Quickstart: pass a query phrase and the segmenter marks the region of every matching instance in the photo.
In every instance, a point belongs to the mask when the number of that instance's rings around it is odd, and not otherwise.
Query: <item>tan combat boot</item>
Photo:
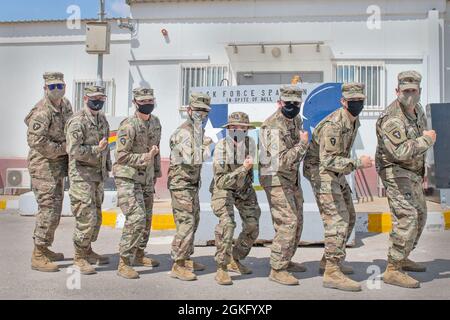
[[[232,258],[230,263],[227,265],[227,269],[228,271],[237,273],[242,275],[243,274],[251,274],[252,272],[252,270],[244,265],[238,260]]]
[[[146,257],[145,256],[144,250],[138,250],[135,257],[134,262],[134,266],[135,266],[156,267],[160,265],[159,261]]]
[[[87,259],[90,264],[94,264],[101,265],[109,264],[109,258],[106,256],[97,254],[97,253],[93,251],[92,247],[88,247],[90,248],[87,251]]]
[[[307,270],[308,269],[304,266],[302,264],[290,261],[288,266],[287,271],[292,272],[306,272]]]
[[[206,266],[191,259],[187,259],[186,261],[185,259],[185,267],[192,271],[202,271],[206,269]]]
[[[131,267],[130,259],[122,257],[120,257],[117,274],[118,275],[124,278],[129,279],[137,279],[139,278],[139,274]]]
[[[35,246],[35,247],[32,254],[31,263],[31,268],[38,271],[45,272],[55,272],[59,271],[59,269],[57,265],[51,262],[47,256],[45,254],[45,250],[46,248],[42,246]]]
[[[346,266],[341,263],[339,265],[342,273],[346,275],[353,274],[354,272],[353,268],[350,266]],[[323,255],[319,266],[319,273],[322,274],[325,272],[326,264],[326,260],[325,255]]]
[[[74,259],[73,266],[79,269],[80,273],[84,275],[88,275],[95,274],[97,273],[94,267],[89,263],[87,259],[87,255],[85,250],[77,249],[76,248]]]
[[[173,278],[177,278],[184,281],[192,281],[197,279],[196,275],[190,269],[185,266],[185,260],[177,260],[173,265],[170,276]]]
[[[64,256],[63,253],[56,253],[52,251],[47,247],[43,247],[44,251],[44,253],[50,261],[60,261],[64,260]]]
[[[215,278],[216,282],[220,285],[232,285],[233,283],[230,276],[229,276],[227,267],[225,266],[218,266],[217,268],[217,272]]]
[[[383,275],[383,279],[384,283],[390,284],[406,288],[420,288],[420,282],[411,277],[405,273],[401,271],[400,263],[395,264],[393,263],[388,263],[385,273]]]
[[[285,285],[298,285],[299,283],[298,279],[296,278],[286,270],[277,270],[271,269],[271,274],[270,272],[269,280]]]
[[[341,270],[340,271],[340,266],[336,263],[331,262],[327,261],[325,270],[323,278],[323,287],[328,288],[332,288],[341,290],[346,291],[361,291],[361,285],[357,282],[345,276]]]
[[[403,271],[420,272],[426,272],[426,267],[411,260],[407,258],[406,259],[402,261],[402,269]]]

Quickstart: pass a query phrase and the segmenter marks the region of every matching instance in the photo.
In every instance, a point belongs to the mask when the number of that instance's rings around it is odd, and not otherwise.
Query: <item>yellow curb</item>
[[[117,216],[117,212],[115,211],[102,211],[102,226],[114,227],[116,226]]]
[[[173,214],[154,214],[152,217],[152,230],[171,230],[176,229],[176,227],[174,219]]]
[[[0,200],[0,210],[2,210],[6,209],[6,200]]]
[[[443,214],[444,219],[445,223],[445,228],[446,230],[450,229],[450,210],[446,211],[444,211]]]
[[[368,232],[382,233],[386,233],[391,231],[392,227],[392,224],[391,213],[369,213],[368,216]]]

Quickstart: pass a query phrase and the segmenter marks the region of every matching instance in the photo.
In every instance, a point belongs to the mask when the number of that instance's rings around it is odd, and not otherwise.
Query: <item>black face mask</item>
[[[293,103],[286,103],[285,106],[282,107],[281,111],[284,116],[289,119],[293,119],[294,118],[299,114],[300,110],[300,106]]]
[[[241,141],[247,136],[247,130],[239,130],[233,129],[229,131],[229,133],[230,137],[236,141],[236,142]]]
[[[354,101],[348,101],[348,110],[352,116],[357,117],[363,109],[364,107],[364,100],[358,100]]]
[[[138,104],[138,110],[139,112],[144,114],[147,115],[151,114],[154,109],[154,104]]]
[[[102,109],[104,105],[104,101],[100,100],[88,100],[87,105],[91,110],[98,111]]]

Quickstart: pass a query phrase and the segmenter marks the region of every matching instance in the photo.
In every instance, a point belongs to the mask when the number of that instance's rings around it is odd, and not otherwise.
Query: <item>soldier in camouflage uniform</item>
[[[269,279],[285,285],[298,285],[298,280],[289,272],[306,272],[306,267],[291,261],[295,253],[300,240],[303,224],[303,196],[301,186],[299,182],[299,165],[308,148],[308,133],[302,130],[302,122],[299,116],[302,92],[297,86],[286,86],[281,88],[277,111],[262,123],[260,134],[260,182],[266,193],[271,210],[275,233],[271,249],[270,263],[272,268]]]
[[[367,156],[362,156],[358,159],[351,159],[350,154],[360,124],[358,117],[364,106],[364,85],[357,83],[349,83],[342,86],[342,97],[341,101],[342,107],[330,114],[315,127],[309,148],[304,160],[304,175],[311,183],[324,225],[325,233],[325,252],[320,263],[320,272],[324,274],[323,287],[335,288],[348,291],[360,291],[362,286],[344,275],[353,273],[352,267],[342,265],[346,255],[345,247],[355,225],[356,215],[350,188],[344,176],[359,168],[368,168],[372,166],[372,160]]]
[[[64,126],[72,114],[72,108],[70,102],[64,97],[65,91],[64,77],[62,73],[56,72],[48,72],[43,75],[45,82],[45,97],[35,105],[25,119],[25,123],[28,127],[27,138],[29,147],[28,164],[32,188],[39,208],[36,217],[36,226],[34,232],[34,248],[31,260],[31,269],[47,272],[59,271],[58,266],[51,262],[65,259],[63,254],[54,252],[48,249],[53,243],[55,231],[59,223],[61,214],[64,194],[64,188],[63,181],[68,172],[68,157],[66,151],[66,139],[64,133]]]
[[[202,271],[206,267],[190,259],[194,251],[194,237],[199,223],[200,215],[199,192],[201,181],[200,175],[203,161],[208,151],[206,147],[212,141],[204,136],[203,127],[210,111],[210,96],[200,93],[191,93],[188,109],[188,119],[176,129],[170,139],[170,145],[171,151],[168,175],[168,187],[170,191],[172,200],[172,207],[177,230],[172,245],[172,258],[174,262],[171,277],[187,281],[196,280],[197,278],[193,271]]]
[[[215,238],[217,250],[215,257],[217,265],[217,274],[215,278],[219,284],[226,285],[233,284],[228,271],[244,274],[251,274],[251,270],[240,262],[248,255],[259,233],[259,220],[261,212],[253,186],[253,163],[256,148],[254,140],[246,135],[249,129],[256,129],[249,121],[248,114],[241,112],[234,112],[229,117],[228,123],[224,127],[228,129],[228,136],[220,140],[215,147],[213,164],[214,178],[211,183],[210,190],[212,194],[211,204],[214,214],[220,219],[215,231]],[[233,236],[236,225],[234,217],[234,205],[238,209],[242,220],[242,230],[235,245],[233,247]]]
[[[133,269],[132,265],[155,267],[160,264],[157,260],[145,257],[145,251],[150,233],[156,177],[161,177],[159,149],[161,134],[161,124],[158,118],[152,114],[155,104],[154,89],[140,87],[133,90],[134,100],[136,110],[135,114],[126,119],[120,124],[116,153],[116,160],[113,171],[118,192],[118,204],[126,218],[120,242],[120,260],[118,268],[118,275],[128,279],[134,279],[139,278],[138,273]]]
[[[427,271],[425,267],[410,260],[409,255],[416,246],[426,223],[427,215],[426,202],[422,186],[425,173],[425,164],[426,152],[435,144],[436,136],[435,130],[427,130],[426,118],[420,103],[420,89],[421,75],[415,71],[405,71],[398,75],[397,99],[391,104],[379,118],[376,125],[376,130],[378,142],[376,156],[376,168],[385,188],[393,218],[393,228],[390,235],[390,246],[388,254],[388,265],[383,277],[384,283],[410,288],[420,288],[420,282],[401,271],[409,271],[422,272]]]
[[[90,263],[106,264],[110,262],[108,257],[102,256],[93,251],[91,244],[97,240],[102,222],[102,212],[101,207],[104,197],[103,185],[111,170],[111,161],[108,143],[109,131],[109,125],[104,114],[100,112],[106,99],[105,88],[101,86],[87,86],[84,90],[84,107],[67,122],[65,130],[69,160],[69,172],[71,209],[76,221],[73,239],[75,251],[74,266],[79,269],[81,274],[96,274],[95,268]]]

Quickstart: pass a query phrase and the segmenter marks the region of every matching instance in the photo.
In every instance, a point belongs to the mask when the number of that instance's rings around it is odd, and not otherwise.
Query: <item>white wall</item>
[[[423,73],[423,88],[422,105],[440,98],[428,96],[429,39],[430,35],[428,11],[434,8],[441,11],[446,11],[446,1],[377,1],[382,13],[381,30],[371,30],[367,28],[367,7],[374,2],[349,0],[336,2],[328,0],[311,1],[260,1],[219,1],[150,3],[132,5],[132,16],[137,22],[137,31],[132,42],[132,79],[147,82],[155,87],[159,103],[157,112],[163,124],[163,141],[183,121],[176,111],[180,104],[181,65],[195,63],[230,64],[234,74],[240,71],[323,71],[325,81],[333,81],[333,62],[358,60],[383,61],[386,67],[386,106],[394,99],[398,72],[413,69]],[[260,54],[260,47],[239,47],[236,55],[228,45],[233,43],[306,42],[308,41],[324,41],[320,51],[316,53],[315,46],[294,47],[294,54],[289,54],[286,46],[281,46],[282,54],[280,58],[271,57],[271,46],[266,46],[266,54]],[[362,131],[362,140],[371,154],[375,152],[376,140],[374,136],[375,120],[367,120],[367,124]],[[168,156],[168,144],[162,141],[162,156]],[[160,33],[165,28],[169,33],[167,39]]]
[[[72,101],[73,93],[73,80],[96,79],[97,61],[97,55],[89,55],[85,52],[84,41],[84,24],[81,30],[68,30],[64,23],[17,23],[15,24],[0,24],[0,84],[0,94],[2,98],[0,102],[0,134],[3,138],[0,147],[0,158],[13,157],[26,157],[28,150],[26,139],[26,127],[24,123],[24,118],[31,108],[43,95],[43,73],[47,71],[60,71],[64,73],[67,86],[66,96]],[[129,34],[113,29],[113,42],[110,55],[105,55],[104,70],[104,79],[114,79],[116,83],[116,115],[127,115],[129,71],[127,58],[129,54]]]
[[[423,88],[422,103],[437,102],[435,97],[428,92],[429,82],[435,83],[436,78],[429,79],[430,56],[434,57],[435,44],[429,42],[430,38],[436,39],[434,31],[430,32],[430,20],[427,12],[434,8],[445,13],[447,2],[444,0],[398,0],[392,1],[380,0],[375,3],[380,6],[382,17],[381,30],[368,30],[366,23],[369,16],[365,11],[374,2],[370,0],[348,0],[344,1],[318,0],[313,2],[304,0],[250,0],[246,1],[211,1],[151,3],[136,4],[132,6],[132,14],[136,28],[131,40],[128,30],[121,30],[113,23],[113,41],[111,54],[105,57],[104,78],[116,80],[116,115],[127,115],[134,110],[130,108],[130,90],[139,85],[147,84],[154,87],[158,105],[155,114],[159,116],[163,125],[162,156],[169,156],[168,140],[171,133],[182,121],[178,111],[181,101],[181,65],[198,63],[229,64],[234,74],[241,71],[323,71],[325,81],[333,81],[333,65],[334,61],[369,60],[383,61],[386,65],[386,105],[392,101],[398,72],[408,69],[418,70],[423,76]],[[26,157],[27,149],[23,119],[29,110],[42,95],[42,74],[46,71],[58,70],[64,72],[68,86],[67,96],[72,100],[72,84],[74,79],[96,79],[96,56],[85,54],[84,49],[84,26],[79,30],[68,30],[64,23],[22,23],[0,24],[0,93],[2,97],[0,104],[0,135],[7,138],[0,146],[0,157]],[[282,53],[280,58],[272,57],[270,51],[272,47],[267,45],[265,54],[261,54],[259,47],[240,47],[237,55],[227,45],[231,43],[248,42],[291,42],[324,41],[319,53],[314,46],[294,47],[292,55],[287,52],[287,47],[281,45]],[[374,144],[369,135],[362,140],[371,148]],[[161,29],[169,30],[169,38],[162,37]],[[434,68],[437,61],[430,61]]]

